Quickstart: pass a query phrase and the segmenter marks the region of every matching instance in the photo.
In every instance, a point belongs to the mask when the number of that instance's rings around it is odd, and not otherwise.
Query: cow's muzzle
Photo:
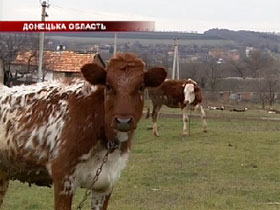
[[[114,126],[118,131],[125,132],[132,130],[134,127],[134,121],[133,117],[130,116],[126,117],[120,116],[116,116],[114,120],[114,125],[116,126]]]
[[[184,104],[187,105],[189,104],[189,101],[188,100],[184,100]]]

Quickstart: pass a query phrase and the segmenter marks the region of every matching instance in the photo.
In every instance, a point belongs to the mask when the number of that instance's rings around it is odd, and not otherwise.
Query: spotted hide
[[[207,127],[206,116],[203,108],[201,104],[202,100],[202,96],[201,91],[199,87],[195,81],[190,79],[186,80],[166,80],[158,87],[148,89],[150,98],[151,98],[153,107],[152,115],[153,123],[153,132],[155,136],[159,136],[158,128],[157,124],[159,112],[163,104],[168,107],[173,108],[181,108],[183,112],[183,135],[187,135],[189,134],[187,126],[187,123],[189,119],[187,112],[188,109],[194,107],[200,109],[202,121],[203,121],[203,129],[205,133],[207,131]]]
[[[119,54],[111,59],[106,70],[95,64],[86,64],[81,69],[85,80],[75,80],[68,82],[57,81],[41,83],[30,86],[22,86],[10,88],[4,86],[0,87],[1,94],[0,99],[0,174],[1,178],[0,193],[1,205],[8,186],[9,180],[19,180],[23,182],[45,186],[54,185],[55,210],[71,210],[72,200],[75,190],[79,187],[88,188],[92,190],[91,210],[106,210],[113,187],[120,175],[121,170],[125,167],[131,148],[132,137],[142,113],[144,101],[143,93],[145,87],[154,87],[160,85],[164,80],[167,74],[165,69],[156,67],[144,72],[144,62],[133,54]],[[101,164],[103,158],[107,151],[108,142],[114,142],[119,146],[111,151],[99,177],[97,182],[90,188],[94,177],[98,168]]]

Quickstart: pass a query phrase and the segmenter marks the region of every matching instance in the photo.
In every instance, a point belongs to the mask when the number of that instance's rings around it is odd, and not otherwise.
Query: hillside
[[[180,44],[185,45],[190,45],[194,44],[201,45],[207,45],[207,43],[212,46],[217,45],[217,47],[226,46],[230,46],[238,48],[242,47],[251,46],[256,48],[265,49],[269,49],[273,52],[277,53],[280,52],[280,36],[275,34],[271,34],[251,31],[234,31],[226,29],[211,29],[203,33],[172,32],[119,32],[118,37],[119,41],[123,40],[132,41],[139,41],[145,44],[155,43],[159,43],[172,44],[174,39],[177,38],[180,40]],[[64,40],[67,39],[71,39],[82,42],[91,41],[91,39],[100,40],[114,40],[114,33],[110,32],[99,32],[95,33],[89,32],[82,32],[80,33],[74,32],[72,33],[48,33],[46,34],[48,38],[60,39]]]
[[[258,48],[263,49],[267,48],[276,53],[280,52],[280,36],[275,34],[262,33],[258,32],[250,31],[235,31],[224,29],[210,29],[203,34],[206,36],[211,36],[227,40],[232,40],[238,43],[243,46],[250,46]]]
[[[250,46],[264,50],[270,49],[269,50],[274,53],[280,53],[280,35],[256,32],[252,31],[234,31],[226,29],[211,29],[203,33],[173,32],[118,32],[118,44],[120,45],[138,43],[147,46],[159,45],[164,46],[174,46],[174,39],[179,39],[179,45],[191,48],[195,47],[202,48],[208,48],[206,49],[215,48],[238,49],[243,51],[245,47]],[[108,32],[60,32],[56,33],[50,32],[52,33],[46,33],[46,40],[52,40],[55,45],[63,44],[68,46],[72,49],[80,50],[81,49],[85,49],[93,44],[102,45],[112,45],[114,41],[114,32]],[[0,33],[0,35],[7,35],[11,33]],[[12,33],[16,35],[16,34],[25,35],[24,33]]]
[[[224,39],[217,36],[196,33],[178,32],[118,32],[118,38],[123,39],[172,39],[170,40],[177,38],[181,40],[220,40]],[[80,33],[75,32],[71,32],[69,33],[47,33],[48,38],[49,37],[55,36],[72,37],[93,38],[114,38],[114,33],[112,32],[78,32]]]

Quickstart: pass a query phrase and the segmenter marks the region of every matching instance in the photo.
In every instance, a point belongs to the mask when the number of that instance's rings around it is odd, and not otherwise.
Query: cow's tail
[[[145,119],[148,119],[150,116],[150,107],[148,107],[147,110]]]

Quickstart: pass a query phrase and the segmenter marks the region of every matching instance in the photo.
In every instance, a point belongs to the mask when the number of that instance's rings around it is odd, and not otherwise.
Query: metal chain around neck
[[[91,191],[94,185],[98,180],[100,174],[101,174],[104,164],[107,162],[109,154],[111,153],[120,146],[120,142],[110,141],[108,141],[107,144],[107,151],[103,158],[101,165],[100,165],[96,171],[96,173],[89,188],[87,189],[86,190],[82,199],[78,205],[76,209],[77,210],[81,210],[83,207],[85,203],[85,202],[91,194]]]

